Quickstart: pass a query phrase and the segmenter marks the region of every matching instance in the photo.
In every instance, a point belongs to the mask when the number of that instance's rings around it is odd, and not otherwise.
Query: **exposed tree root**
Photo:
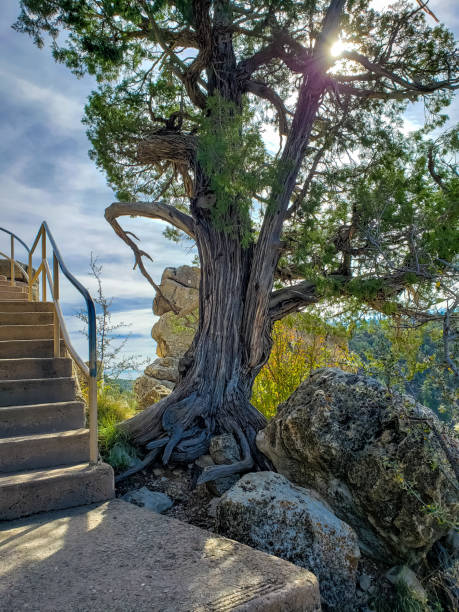
[[[216,466],[205,467],[196,484],[202,484],[223,477],[250,470],[254,466],[254,461],[252,457],[248,440],[239,427],[234,426],[233,430],[237,437],[238,437],[242,452],[242,460],[233,464]]]
[[[115,483],[118,483],[135,474],[142,470],[152,463],[156,458],[159,453],[159,449],[155,449],[146,455],[146,456],[142,461],[125,471],[115,477]]]
[[[255,440],[257,432],[266,425],[266,420],[247,400],[243,400],[240,393],[235,393],[223,403],[223,407],[216,407],[209,395],[200,396],[197,392],[190,393],[185,397],[181,397],[180,388],[176,388],[174,393],[123,424],[123,429],[132,435],[133,441],[146,447],[156,458],[162,452],[162,460],[163,464],[174,463],[190,463],[204,454],[208,453],[210,440],[213,436],[227,432],[233,433],[239,443],[242,460],[229,465],[212,466],[205,469],[198,480],[198,485],[223,477],[253,469],[272,469],[269,461],[257,450]],[[244,409],[240,410],[243,402]]]

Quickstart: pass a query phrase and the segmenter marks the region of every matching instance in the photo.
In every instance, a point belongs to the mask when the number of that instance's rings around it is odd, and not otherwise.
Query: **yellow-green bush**
[[[268,418],[272,418],[276,413],[278,405],[286,400],[306,377],[316,369],[324,367],[340,367],[347,370],[357,370],[357,363],[355,357],[349,352],[344,332],[338,328],[333,328],[324,324],[317,318],[307,315],[300,314],[287,317],[281,321],[275,323],[272,334],[273,342],[272,350],[268,361],[255,380],[251,401],[254,406]]]
[[[136,411],[136,402],[132,393],[127,392],[123,392],[117,387],[106,384],[98,387],[98,415],[99,437],[99,446],[101,455],[104,460],[111,464],[114,469],[121,470],[126,469],[137,457],[137,453],[134,447],[130,444],[127,435],[116,426],[122,421],[134,415]]]

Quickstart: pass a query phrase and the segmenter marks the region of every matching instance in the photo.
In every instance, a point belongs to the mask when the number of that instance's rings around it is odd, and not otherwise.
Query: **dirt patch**
[[[172,517],[205,529],[215,532],[215,517],[209,515],[209,504],[214,507],[217,499],[207,489],[205,485],[195,485],[200,471],[193,463],[188,466],[163,466],[158,464],[133,476],[118,484],[116,488],[116,496],[121,497],[129,491],[145,487],[152,491],[157,491],[167,494],[175,504],[163,514]]]

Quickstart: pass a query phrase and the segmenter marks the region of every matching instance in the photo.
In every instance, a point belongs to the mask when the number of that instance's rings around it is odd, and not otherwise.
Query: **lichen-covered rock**
[[[440,432],[453,453],[457,453],[457,445],[447,435],[433,412],[415,402],[413,398],[390,393],[374,379],[330,368],[318,370],[298,388],[286,402],[279,407],[278,414],[257,437],[258,448],[271,459],[278,471],[300,485],[312,487],[324,497],[339,517],[354,527],[359,535],[361,547],[368,555],[392,564],[413,563],[422,558],[438,538],[448,532],[448,521],[457,517],[458,505],[455,475],[435,432]]]
[[[222,434],[212,437],[210,441],[209,452],[215,464],[220,465],[230,464],[238,462],[241,459],[240,450],[237,442],[233,435],[229,433]]]
[[[199,302],[199,294],[200,272],[199,268],[188,266],[182,266],[178,268],[166,268],[163,273],[160,286],[160,292],[156,296],[153,303],[153,312],[157,315],[163,315],[171,310],[171,304],[179,310],[179,315],[184,315],[198,308]]]
[[[153,327],[151,333],[153,338],[157,343],[157,355],[160,357],[179,357],[183,356],[190,346],[195,334],[197,319],[191,315],[188,317],[181,317],[171,312],[167,312],[160,317]]]
[[[209,452],[212,461],[217,465],[226,465],[238,462],[241,458],[240,450],[237,441],[231,433],[226,433],[212,437],[210,441]],[[231,488],[240,478],[240,474],[234,474],[229,476],[210,481],[206,483],[207,488],[212,495],[220,496]]]
[[[136,379],[133,390],[137,400],[139,409],[143,409],[159,401],[170,394],[172,390],[163,384],[159,384],[156,380],[144,375]],[[160,381],[164,383],[168,381]]]
[[[153,403],[164,396],[164,391],[158,394],[154,390],[159,386],[172,390],[177,382],[179,375],[178,368],[179,360],[189,348],[194,337],[198,322],[197,312],[199,301],[199,293],[200,271],[198,267],[182,266],[178,268],[166,268],[163,273],[160,288],[153,302],[153,310],[155,314],[161,315],[152,328],[152,336],[157,344],[156,352],[159,358],[146,367],[143,376],[136,380],[134,391],[139,390],[140,394],[136,393],[140,408]],[[142,397],[146,386],[150,395],[146,398]]]
[[[147,366],[145,370],[145,375],[160,381],[166,380],[172,383],[176,383],[178,379],[178,358],[174,357],[157,358],[153,363]]]
[[[355,610],[354,601],[357,567],[360,554],[355,533],[352,528],[336,517],[325,502],[314,492],[294,485],[281,475],[271,472],[258,472],[245,475],[223,496],[217,506],[217,516],[216,523],[218,532],[229,537],[290,561],[313,572],[317,576],[324,608],[342,612]]]

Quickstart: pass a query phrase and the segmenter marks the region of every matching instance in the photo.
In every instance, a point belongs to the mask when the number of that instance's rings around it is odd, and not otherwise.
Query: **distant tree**
[[[373,319],[362,323],[356,327],[349,343],[350,349],[360,357],[363,370],[368,374],[377,378],[391,390],[408,393],[421,403],[431,408],[444,421],[454,427],[459,421],[459,401],[457,379],[454,372],[444,358],[444,343],[441,323],[435,321],[420,325],[410,325],[404,320],[393,320],[385,318],[379,320]],[[456,337],[452,362],[459,365],[459,338]]]
[[[108,379],[116,383],[122,374],[137,371],[145,362],[140,355],[124,353],[129,338],[129,334],[120,335],[120,330],[128,329],[129,325],[125,322],[113,323],[112,318],[112,308],[113,298],[107,298],[103,291],[102,280],[102,272],[103,266],[98,262],[98,258],[91,253],[90,264],[90,274],[97,282],[97,291],[94,298],[96,306],[96,333],[97,379],[103,382]],[[81,331],[87,338],[88,320],[87,311],[81,310],[75,315],[85,324]]]
[[[124,424],[138,443],[164,446],[163,460],[189,461],[206,452],[213,433],[231,431],[239,438],[244,460],[233,471],[267,465],[255,446],[255,436],[266,420],[249,402],[254,379],[270,355],[272,324],[286,315],[324,301],[353,301],[387,313],[422,313],[448,297],[453,278],[454,225],[457,221],[458,177],[446,156],[459,145],[453,133],[440,143],[409,139],[402,133],[402,115],[408,102],[425,100],[428,129],[443,124],[441,112],[458,86],[458,59],[452,34],[426,14],[425,4],[404,0],[384,10],[370,9],[368,0],[115,0],[23,0],[15,29],[30,34],[40,47],[45,33],[51,36],[54,56],[79,76],[89,71],[100,83],[85,109],[93,160],[104,170],[119,199],[104,213],[115,231],[134,251],[136,264],[152,283],[136,240],[117,222],[122,215],[159,219],[171,223],[170,238],[185,234],[197,244],[201,270],[199,325],[193,344],[180,365],[181,378],[172,394]],[[260,134],[264,124],[276,125],[279,135],[279,152],[267,150]],[[200,481],[211,480],[221,473],[221,467],[207,469]]]

